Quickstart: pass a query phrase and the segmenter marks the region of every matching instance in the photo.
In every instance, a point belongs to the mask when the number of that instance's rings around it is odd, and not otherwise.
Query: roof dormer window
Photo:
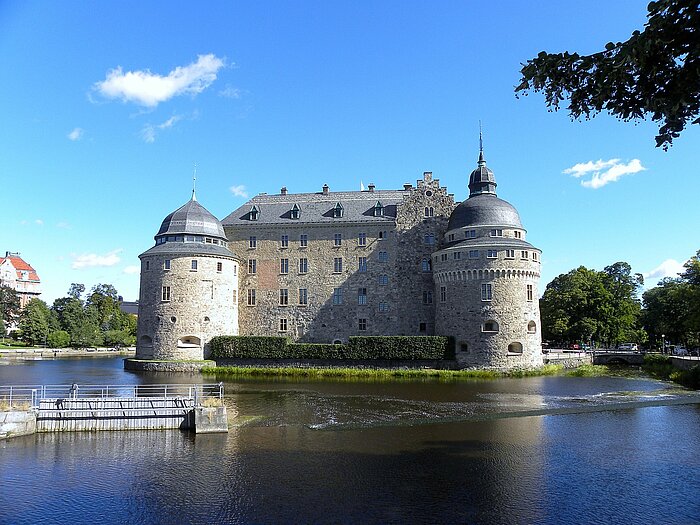
[[[333,217],[336,218],[342,218],[344,209],[340,202],[338,202],[335,206],[333,210]]]
[[[383,216],[383,207],[380,201],[377,201],[374,207],[374,216],[377,217]]]
[[[295,220],[299,219],[300,215],[300,207],[295,203],[292,208],[290,212],[290,218]]]
[[[259,212],[258,208],[254,205],[253,205],[250,210],[249,215],[250,220],[254,221],[258,221]]]

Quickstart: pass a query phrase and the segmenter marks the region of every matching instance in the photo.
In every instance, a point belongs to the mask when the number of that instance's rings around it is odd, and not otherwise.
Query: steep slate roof
[[[458,205],[450,217],[448,227],[448,231],[458,228],[463,228],[483,226],[506,227],[523,228],[518,212],[511,204],[506,201],[499,198],[494,194],[485,193],[473,195]]]
[[[206,235],[225,239],[225,235],[222,227],[218,220],[196,200],[193,195],[191,200],[170,214],[164,219],[156,236],[182,234],[193,235]]]
[[[222,224],[226,226],[265,224],[326,223],[381,222],[392,221],[396,218],[397,206],[411,190],[375,190],[373,191],[353,191],[320,193],[278,194],[274,195],[260,194],[250,200],[223,219]],[[383,216],[374,217],[374,209],[377,202],[381,203],[383,210]],[[333,211],[339,202],[343,209],[343,217],[333,217]],[[299,206],[299,219],[292,219],[290,212],[295,204]],[[250,211],[254,205],[258,211],[257,220],[250,220]]]
[[[11,262],[17,273],[17,280],[40,282],[40,279],[34,268],[17,255],[13,255],[8,252],[5,257],[0,257],[0,264],[3,264],[7,259]],[[22,276],[22,271],[28,272],[28,276],[25,280]]]

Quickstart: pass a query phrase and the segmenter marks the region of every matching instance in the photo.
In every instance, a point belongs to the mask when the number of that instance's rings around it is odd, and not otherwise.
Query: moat
[[[0,442],[0,524],[68,523],[488,523],[501,524],[524,523],[699,523],[700,510],[700,448],[696,432],[700,425],[700,394],[644,377],[584,378],[554,376],[518,379],[441,381],[375,381],[225,380],[226,402],[238,410],[227,435],[198,435],[177,431],[152,431],[38,434]],[[0,367],[0,384],[136,384],[212,382],[213,376],[133,373],[124,370],[119,357],[2,363]]]

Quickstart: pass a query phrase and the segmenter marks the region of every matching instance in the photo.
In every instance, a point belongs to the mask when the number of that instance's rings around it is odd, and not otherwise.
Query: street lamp
[[[665,334],[663,334],[661,335],[662,339],[662,353],[664,354],[666,353],[665,344]]]

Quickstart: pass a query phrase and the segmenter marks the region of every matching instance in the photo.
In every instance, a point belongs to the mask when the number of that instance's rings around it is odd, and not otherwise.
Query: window
[[[378,277],[378,284],[381,285],[388,285],[388,275],[386,274],[380,274]]]
[[[248,289],[247,294],[247,305],[250,306],[255,306],[256,304],[256,290],[254,289]]]
[[[358,330],[361,331],[366,331],[367,329],[367,319],[363,318],[359,319],[358,320]]]
[[[425,234],[424,237],[424,244],[429,245],[434,245],[435,243],[435,238],[434,234],[430,233],[431,234]]]
[[[465,238],[471,239],[472,238],[476,238],[476,230],[466,230],[465,233]]]
[[[339,305],[343,303],[343,299],[342,288],[334,288],[332,299],[332,304],[335,305]]]
[[[450,242],[454,241],[455,239],[455,234],[449,234],[448,238]]]
[[[517,342],[513,342],[509,344],[508,349],[508,353],[517,354],[522,354],[523,350],[523,347],[521,343]]]
[[[145,270],[149,270],[150,268],[150,261],[145,261]]]
[[[433,303],[433,296],[432,291],[423,291],[423,304],[425,305],[429,305]]]
[[[308,235],[306,234],[300,234],[300,247],[304,248],[308,246]]]
[[[522,232],[518,231],[516,231],[514,232],[515,238],[520,239],[522,238]]]
[[[383,214],[383,208],[382,204],[378,201],[377,201],[374,207],[374,216],[377,217],[382,216]]]
[[[446,288],[445,286],[441,286],[440,289],[440,302],[446,302]]]
[[[498,251],[496,250],[487,250],[487,258],[497,258],[498,254]]]
[[[380,251],[378,254],[378,258],[379,262],[387,262],[388,260],[388,252],[384,251]]]
[[[479,250],[470,250],[469,253],[469,258],[471,259],[475,258],[479,258]]]
[[[358,271],[361,272],[366,272],[367,270],[367,257],[358,257]]]
[[[288,328],[287,319],[285,318],[280,318],[279,321],[279,331],[284,332],[286,332]]]
[[[163,266],[164,270],[170,270],[171,268],[171,261],[170,259],[166,259],[165,261],[164,259],[164,264]]]
[[[306,258],[300,258],[299,261],[299,273],[307,273],[308,271],[308,259]]]
[[[342,258],[337,257],[339,258],[334,258],[334,273],[341,273],[342,271]]]
[[[379,231],[378,234],[378,238],[379,240],[383,240],[387,238],[387,231]]]
[[[482,330],[484,332],[497,332],[499,331],[499,327],[497,322],[493,320],[488,320],[483,323]]]
[[[237,290],[233,290],[233,303],[235,306],[238,302],[238,292]]]
[[[455,252],[453,252],[453,258],[454,260],[458,260],[461,259],[461,252],[457,251]]]
[[[428,258],[423,258],[422,260],[421,267],[423,272],[430,272],[432,268],[431,260]]]
[[[238,271],[238,266],[235,262],[233,265],[233,275],[236,276]]]
[[[537,261],[538,259],[538,254],[535,252],[533,252],[532,255],[532,259],[533,261]]]
[[[171,299],[171,287],[169,286],[163,286],[162,289],[162,301],[170,301]]]
[[[534,321],[530,321],[527,326],[527,329],[528,333],[535,333],[536,331],[536,324]]]
[[[367,303],[367,288],[358,288],[358,304],[361,305],[366,305]]]
[[[503,230],[501,229],[491,229],[490,234],[491,237],[502,237],[503,235]]]
[[[217,262],[217,272],[222,272],[223,266],[221,262]]]
[[[191,260],[191,271],[197,271],[198,267],[198,263],[196,259],[192,259],[194,260]]]
[[[259,211],[256,206],[252,206],[251,211],[250,209],[249,216],[250,220],[255,221],[259,220],[258,219]]]
[[[426,332],[427,330],[427,323],[423,322],[422,322],[420,323],[419,324],[419,332]]]
[[[306,288],[300,288],[299,291],[299,305],[307,305],[308,303],[308,293]]]
[[[280,289],[279,292],[279,305],[282,306],[287,306],[289,297],[288,296],[288,289]]]
[[[333,217],[336,218],[342,218],[343,216],[343,206],[342,206],[339,201],[333,209]]]
[[[283,248],[288,248],[289,243],[289,239],[288,235],[281,235],[280,242],[280,247]]]
[[[521,259],[528,259],[528,251],[524,250],[522,250],[521,253]]]
[[[290,212],[290,218],[295,220],[299,218],[300,214],[300,210],[299,206],[295,203],[292,208]]]
[[[255,259],[248,259],[248,273],[251,274],[256,274],[257,268],[257,260]]]
[[[358,236],[358,245],[361,246],[366,246],[366,233],[359,233]]]
[[[342,234],[340,233],[335,233],[334,236],[334,246],[341,246],[342,242]]]
[[[515,257],[515,250],[505,250],[505,258],[508,259],[514,259]]]
[[[379,311],[382,312],[388,312],[389,310],[389,304],[386,302],[380,302],[379,305]]]
[[[249,249],[255,249],[257,246],[257,240],[256,236],[250,236],[249,239]]]
[[[448,254],[446,253],[442,253],[440,257],[443,262],[448,260]]]
[[[481,300],[484,301],[491,301],[492,299],[492,284],[482,284],[481,287]]]
[[[289,259],[287,258],[283,258],[281,259],[280,260],[280,274],[287,274],[289,270]]]
[[[424,212],[424,217],[433,217],[434,215],[434,208],[432,207],[425,207]]]
[[[533,285],[528,284],[527,286],[526,284],[527,297],[527,301],[533,301]]]

